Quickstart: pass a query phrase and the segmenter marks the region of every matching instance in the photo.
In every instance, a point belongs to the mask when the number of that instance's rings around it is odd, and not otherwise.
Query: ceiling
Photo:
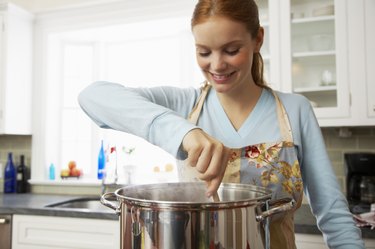
[[[62,9],[66,9],[76,7],[81,7],[107,3],[112,2],[125,1],[123,0],[9,0],[7,1],[17,5],[33,13],[40,13],[48,11],[52,11]]]

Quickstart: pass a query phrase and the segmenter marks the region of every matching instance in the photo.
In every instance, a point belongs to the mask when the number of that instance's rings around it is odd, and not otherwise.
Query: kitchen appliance
[[[10,215],[0,215],[0,245],[1,249],[11,249],[11,236],[12,226],[11,228],[12,220],[12,216]]]
[[[239,184],[226,184],[222,183],[218,191],[220,201],[216,202],[205,195],[206,189],[206,184],[202,182],[183,182],[181,183],[170,183],[139,185],[130,185],[117,190],[113,193],[105,193],[101,199],[102,204],[113,209],[120,215],[121,231],[121,249],[158,248],[172,248],[181,249],[204,248],[249,248],[260,249],[269,248],[269,238],[268,227],[269,217],[277,219],[278,214],[294,208],[294,202],[290,199],[285,199],[270,201],[272,192],[268,189],[251,185]],[[118,203],[114,204],[113,198],[116,198]]]
[[[350,210],[354,213],[361,213],[370,212],[370,207],[372,203],[375,203],[375,153],[344,153],[344,159],[346,167],[346,175],[347,195],[347,199],[349,204]]]

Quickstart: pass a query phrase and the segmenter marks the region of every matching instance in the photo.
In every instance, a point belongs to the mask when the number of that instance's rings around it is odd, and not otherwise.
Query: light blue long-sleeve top
[[[116,83],[102,82],[95,82],[82,91],[79,96],[79,102],[82,108],[96,124],[103,128],[109,128],[137,135],[158,146],[177,157],[184,157],[181,148],[182,139],[189,130],[199,127],[229,148],[239,148],[254,144],[279,141],[281,137],[277,118],[275,98],[269,90],[264,89],[255,107],[247,119],[239,130],[235,130],[220,103],[214,89],[209,92],[200,115],[197,126],[187,121],[187,117],[195,104],[200,94],[200,89],[190,88],[163,87],[147,88],[128,88]],[[345,249],[355,249],[364,248],[360,229],[356,227],[348,207],[346,199],[340,190],[327,153],[321,131],[309,101],[301,95],[277,92],[280,99],[285,108],[290,121],[295,147],[296,145],[304,186],[304,192],[309,201],[313,213],[317,219],[317,224],[330,248]]]

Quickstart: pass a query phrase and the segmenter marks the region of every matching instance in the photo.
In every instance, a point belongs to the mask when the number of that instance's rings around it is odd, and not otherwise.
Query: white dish
[[[326,6],[314,9],[312,12],[312,16],[316,17],[319,16],[324,16],[333,15],[334,13],[334,5],[328,5]]]

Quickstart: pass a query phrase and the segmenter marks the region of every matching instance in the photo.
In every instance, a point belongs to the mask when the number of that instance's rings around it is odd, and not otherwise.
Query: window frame
[[[56,150],[52,151],[48,148],[51,143],[56,137],[51,136],[45,131],[52,127],[48,123],[50,109],[49,102],[49,93],[48,89],[53,81],[49,72],[59,72],[50,62],[61,56],[51,53],[55,46],[61,46],[61,40],[59,41],[59,34],[64,32],[90,28],[139,22],[168,18],[185,16],[188,22],[194,5],[190,0],[179,1],[171,6],[169,1],[157,0],[151,3],[147,2],[147,9],[142,9],[145,2],[141,1],[134,3],[133,9],[128,7],[129,3],[111,3],[104,5],[77,9],[73,12],[65,11],[60,11],[38,15],[35,24],[35,71],[33,87],[33,113],[32,165],[31,183],[35,183],[39,184],[47,181],[49,163],[54,161],[51,159],[58,157]],[[91,149],[95,153],[99,147],[93,145]],[[99,142],[100,133],[96,130],[97,138]],[[99,184],[94,178],[88,181]],[[50,39],[56,39],[52,44]],[[182,82],[185,86],[190,83]],[[96,44],[96,49],[101,46]],[[82,184],[87,184],[87,182],[82,182]],[[164,7],[164,11],[160,10]],[[192,76],[196,78],[200,76]],[[190,68],[187,70],[194,70]]]

